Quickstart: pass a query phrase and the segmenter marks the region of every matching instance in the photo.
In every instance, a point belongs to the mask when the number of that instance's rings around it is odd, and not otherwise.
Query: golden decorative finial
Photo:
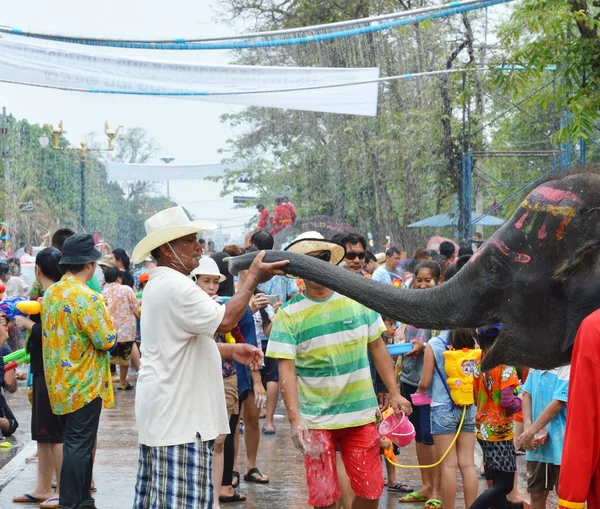
[[[104,131],[108,138],[108,150],[110,151],[114,150],[114,146],[113,143],[114,139],[118,136],[119,131],[124,127],[119,125],[115,132],[110,132],[108,122],[105,122],[105,127]],[[123,136],[121,136],[121,139],[123,139]]]

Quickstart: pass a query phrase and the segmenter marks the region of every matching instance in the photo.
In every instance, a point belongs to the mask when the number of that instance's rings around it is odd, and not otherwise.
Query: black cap
[[[67,238],[63,246],[62,257],[59,263],[61,265],[81,265],[99,260],[103,256],[99,251],[95,249],[95,245],[93,237],[91,234],[77,233]]]

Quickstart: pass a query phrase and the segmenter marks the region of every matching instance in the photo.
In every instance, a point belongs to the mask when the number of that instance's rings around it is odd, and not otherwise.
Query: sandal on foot
[[[260,484],[266,484],[270,481],[268,479],[264,479],[264,477],[259,470],[258,468],[251,468],[245,476],[244,474],[244,479],[246,482],[250,482]],[[260,479],[260,477],[263,477],[263,479]]]
[[[59,501],[59,497],[51,497],[45,501],[40,504],[40,508],[43,509],[54,509],[58,508]]]
[[[127,384],[127,385],[123,387],[119,385],[117,389],[120,391],[130,391],[134,389],[134,386],[128,383]]]
[[[265,435],[275,435],[276,433],[276,427],[274,426],[272,430],[266,430],[263,426],[262,431],[262,433]]]
[[[232,474],[232,484],[231,484],[234,489],[238,487],[240,483],[240,476],[239,472],[235,471],[233,471]]]
[[[219,496],[219,503],[226,503],[243,502],[245,501],[247,497],[238,493],[237,490],[234,490],[234,495],[228,496]]]
[[[41,503],[45,501],[45,499],[35,497],[27,493],[13,497],[12,502],[17,503]]]
[[[427,509],[442,509],[442,504],[441,500],[437,499],[429,499],[425,504],[424,508]]]
[[[407,484],[403,483],[399,483],[387,487],[388,491],[393,492],[408,493],[412,493],[413,491]]]
[[[415,491],[412,492],[407,494],[403,496],[398,498],[398,501],[404,503],[410,503],[423,502],[427,500],[426,497]]]

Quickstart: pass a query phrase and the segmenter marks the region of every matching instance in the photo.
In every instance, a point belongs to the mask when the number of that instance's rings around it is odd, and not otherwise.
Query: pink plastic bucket
[[[411,396],[412,403],[416,406],[420,406],[427,405],[431,404],[432,400],[431,398],[427,397],[426,393],[412,393]]]
[[[416,434],[416,432],[412,424],[403,412],[399,414],[392,414],[382,421],[379,428],[380,435],[388,438],[399,447],[405,447],[412,442]]]

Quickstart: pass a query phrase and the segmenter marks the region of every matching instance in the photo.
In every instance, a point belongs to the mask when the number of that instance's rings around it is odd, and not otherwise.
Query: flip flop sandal
[[[262,433],[265,435],[275,435],[276,433],[276,428],[274,425],[273,430],[266,430],[263,426],[262,430]]]
[[[54,509],[58,508],[59,501],[59,497],[51,497],[45,501],[40,504],[40,508],[43,509]]]
[[[27,493],[13,497],[12,502],[15,503],[42,503],[46,500],[44,499],[38,498],[31,495]]]
[[[234,489],[238,487],[240,483],[240,476],[239,472],[235,471],[233,471],[232,474],[232,486]]]
[[[393,492],[408,493],[412,493],[413,491],[409,486],[404,483],[399,483],[392,486],[388,486],[388,491]]]
[[[251,468],[245,476],[244,474],[244,480],[247,482],[261,484],[266,484],[270,481],[269,480],[259,479],[254,476],[261,476],[262,478],[262,475],[258,468]]]
[[[442,504],[441,500],[437,499],[429,499],[425,504],[424,508],[427,509],[442,509]]]
[[[6,441],[0,443],[0,448],[6,449],[10,449],[12,446],[12,444],[10,442]]]
[[[413,492],[407,494],[403,496],[398,498],[398,501],[402,503],[409,503],[424,502],[427,500],[424,496],[417,492],[413,491]]]
[[[225,503],[244,502],[247,498],[247,497],[238,493],[237,494],[237,490],[234,490],[234,495],[230,496],[219,496],[219,503]]]

